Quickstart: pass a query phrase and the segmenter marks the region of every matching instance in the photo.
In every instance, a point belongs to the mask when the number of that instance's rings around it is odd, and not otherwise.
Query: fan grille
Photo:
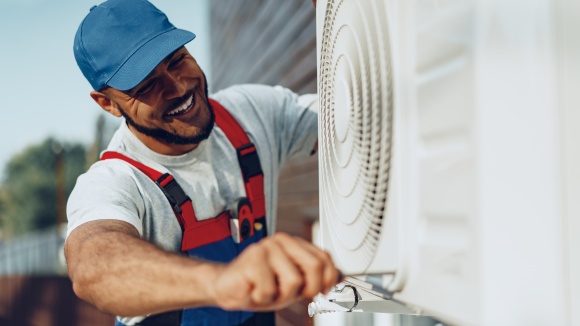
[[[321,41],[319,85],[320,107],[320,150],[321,214],[325,219],[337,260],[343,267],[347,264],[362,270],[367,268],[375,255],[383,221],[387,196],[391,151],[393,99],[391,63],[385,1],[363,0],[329,0],[326,9]]]

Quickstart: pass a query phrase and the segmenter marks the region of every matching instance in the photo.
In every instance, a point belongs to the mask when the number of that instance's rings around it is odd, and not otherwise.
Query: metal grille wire
[[[388,190],[392,133],[393,95],[391,63],[385,1],[371,0],[329,0],[327,4],[321,42],[319,83],[320,109],[319,126],[320,134],[320,209],[329,230],[336,257],[340,265],[354,266],[363,271],[369,266],[376,252],[385,213]]]

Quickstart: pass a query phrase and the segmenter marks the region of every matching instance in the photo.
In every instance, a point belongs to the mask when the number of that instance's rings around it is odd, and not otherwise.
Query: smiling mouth
[[[195,102],[194,101],[194,97],[192,94],[189,99],[184,102],[183,104],[176,108],[164,114],[164,116],[169,117],[175,117],[186,113],[192,110],[193,107]]]

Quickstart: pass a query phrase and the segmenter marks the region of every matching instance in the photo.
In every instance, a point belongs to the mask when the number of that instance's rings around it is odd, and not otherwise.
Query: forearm
[[[92,303],[104,311],[123,316],[138,316],[195,306],[214,305],[208,285],[221,266],[195,260],[188,257],[166,252],[138,238],[135,230],[127,224],[120,224],[103,229],[96,221],[97,225],[84,225],[75,237],[68,238],[66,247],[68,266],[75,292],[80,297]]]

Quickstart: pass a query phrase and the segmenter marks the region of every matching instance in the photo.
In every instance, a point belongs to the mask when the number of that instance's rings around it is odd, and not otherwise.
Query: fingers
[[[304,288],[301,294],[304,297],[312,297],[321,292],[326,293],[338,282],[339,272],[335,267],[329,254],[323,251],[311,243],[299,238],[290,236],[286,234],[281,233],[273,236],[274,240],[280,243],[285,252],[292,260],[297,268],[301,270],[304,280]]]
[[[247,257],[240,257],[240,260],[246,259],[249,263],[253,271],[248,273],[248,281],[252,283],[253,287],[250,296],[252,309],[257,310],[270,310],[284,307],[296,301],[302,293],[305,284],[303,274],[294,262],[285,251],[279,242],[272,238],[267,238],[258,244],[248,247]]]
[[[329,253],[320,249],[320,248],[313,244],[301,238],[296,238],[296,240],[302,242],[305,248],[318,257],[323,263],[324,268],[323,277],[323,285],[325,290],[320,292],[324,293],[329,292],[333,286],[334,286],[342,280],[341,273],[335,266],[333,261]]]
[[[257,308],[270,305],[277,298],[277,283],[275,275],[267,262],[268,260],[268,252],[263,246],[251,245],[242,254],[231,263],[226,265],[216,277],[213,284],[210,285],[213,301],[222,308],[228,310],[257,310]]]
[[[230,292],[228,299],[234,298],[239,304],[245,301],[246,307],[232,306],[228,305],[227,309],[270,310],[277,307],[281,308],[295,301],[300,295],[303,284],[302,274],[278,243],[268,238],[259,243],[249,246],[227,269],[227,274],[223,275],[224,282],[228,283]]]
[[[270,252],[262,246],[255,246],[247,248],[254,251],[249,253],[251,253],[249,263],[253,267],[246,273],[249,283],[253,285],[250,295],[252,305],[261,306],[272,304],[276,299],[278,291],[277,290],[277,286],[276,275],[275,275],[267,262],[271,256]]]
[[[222,308],[230,310],[249,310],[262,311],[280,309],[294,302],[300,297],[310,298],[321,292],[327,292],[338,282],[339,274],[328,254],[305,240],[282,233],[279,233],[250,246],[236,259],[225,267],[217,279],[215,288],[219,289],[216,296],[216,300]]]
[[[301,293],[302,296],[307,297],[311,297],[324,290],[323,283],[323,275],[324,267],[318,256],[310,251],[301,243],[294,238],[284,234],[278,234],[274,236],[274,239],[281,243],[286,253],[292,260],[297,267],[297,268],[301,270],[304,282],[304,287]]]
[[[272,239],[264,239],[264,246],[268,247],[269,255],[269,263],[276,277],[278,288],[278,296],[276,301],[279,303],[295,301],[300,295],[304,286],[304,282],[302,273],[288,256],[280,244],[276,241]]]

